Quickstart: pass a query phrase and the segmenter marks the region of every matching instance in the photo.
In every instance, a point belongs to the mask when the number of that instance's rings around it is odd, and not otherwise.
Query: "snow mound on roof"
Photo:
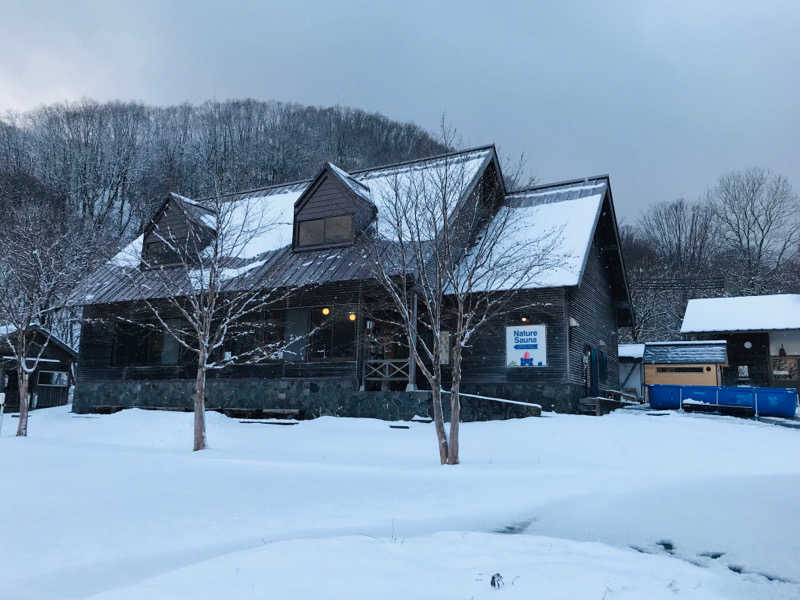
[[[242,247],[237,249],[236,256],[242,259],[255,258],[265,253],[279,249],[292,243],[294,211],[294,204],[305,189],[280,190],[270,193],[255,194],[236,200],[230,219],[229,225],[232,231],[246,231],[248,226],[254,229],[253,234],[244,236]]]
[[[123,248],[111,259],[110,263],[115,266],[120,267],[126,267],[131,268],[138,267],[140,263],[144,236],[140,235]]]
[[[681,333],[732,331],[746,331],[792,329],[800,329],[800,294],[772,295],[694,299],[689,300],[681,328]]]
[[[627,358],[640,359],[643,357],[645,346],[645,344],[619,344],[618,349],[618,357],[623,358]]]

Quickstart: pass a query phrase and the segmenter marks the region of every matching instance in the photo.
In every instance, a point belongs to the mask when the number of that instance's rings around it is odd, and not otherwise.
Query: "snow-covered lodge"
[[[206,402],[210,409],[294,411],[305,418],[325,414],[403,418],[426,413],[428,400],[424,380],[409,361],[407,348],[370,316],[380,296],[366,248],[382,235],[383,192],[396,184],[438,169],[444,164],[460,164],[469,182],[453,206],[478,193],[488,207],[506,204],[534,238],[549,230],[559,230],[559,252],[569,257],[540,276],[514,297],[519,308],[483,328],[465,353],[463,391],[481,395],[532,402],[561,411],[577,411],[579,398],[616,391],[620,385],[617,358],[618,328],[631,325],[633,317],[625,276],[609,176],[589,177],[507,193],[494,145],[429,158],[349,172],[327,163],[314,179],[229,195],[227,202],[258,202],[279,225],[251,243],[242,269],[247,285],[267,289],[293,289],[290,297],[263,316],[276,340],[303,339],[280,357],[257,364],[230,366],[210,373]],[[158,286],[131,285],[126,273],[135,268],[148,276],[136,256],[158,257],[163,250],[151,232],[164,219],[175,229],[203,226],[204,204],[172,193],[140,236],[76,291],[75,303],[84,306],[74,410],[84,412],[134,406],[176,408],[189,407],[195,369],[192,360],[169,336],[135,324],[154,319],[141,301],[160,297]],[[521,330],[540,337],[535,353],[515,360],[508,353],[508,337]],[[463,419],[508,415],[508,405],[464,399]]]
[[[727,344],[727,365],[722,368],[722,385],[730,386],[783,387],[800,388],[800,294],[780,294],[774,295],[693,299],[689,300],[680,332],[687,338],[725,340]]]

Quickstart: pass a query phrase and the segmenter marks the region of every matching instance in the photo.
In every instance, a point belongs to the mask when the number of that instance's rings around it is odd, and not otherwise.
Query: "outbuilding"
[[[729,386],[782,387],[800,388],[800,294],[771,295],[693,299],[689,300],[682,324],[681,333],[688,338],[700,338],[727,341],[728,364],[722,368],[722,385]]]
[[[727,363],[726,342],[722,340],[700,340],[698,341],[673,341],[647,342],[644,347],[643,359],[645,384],[689,385],[702,386],[722,386],[722,370]]]
[[[638,399],[643,398],[643,386],[644,382],[643,371],[643,359],[645,344],[637,343],[630,344],[620,344],[618,348],[618,358],[619,370],[620,390],[625,394],[631,395]]]
[[[32,409],[58,406],[67,404],[69,400],[69,391],[74,382],[73,368],[78,356],[69,346],[42,327],[35,325],[29,330],[33,333],[30,354],[31,366],[35,360],[37,365],[29,383],[29,405]],[[14,412],[19,410],[19,396],[17,362],[9,344],[17,330],[12,326],[0,324],[0,389],[5,395],[5,412]],[[43,347],[40,355],[38,350]]]

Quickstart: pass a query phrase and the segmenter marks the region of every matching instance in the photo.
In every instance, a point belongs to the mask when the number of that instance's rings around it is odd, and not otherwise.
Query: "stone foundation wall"
[[[299,418],[308,419],[327,415],[334,416],[376,418],[387,420],[407,420],[415,416],[430,417],[430,392],[358,392],[350,379],[245,379],[208,379],[207,384],[206,405],[209,410],[239,409],[246,410],[294,409],[299,411]],[[108,408],[158,408],[191,410],[194,379],[160,380],[79,382],[75,390],[73,410],[78,413],[96,412]],[[578,386],[567,384],[494,384],[478,385],[472,384],[463,386],[463,392],[541,404],[544,410],[555,410],[559,412],[577,412]],[[462,421],[520,418],[532,415],[528,407],[462,397]],[[444,417],[449,418],[449,397],[444,396]]]

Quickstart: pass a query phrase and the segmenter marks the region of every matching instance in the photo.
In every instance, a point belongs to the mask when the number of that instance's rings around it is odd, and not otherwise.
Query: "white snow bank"
[[[320,540],[296,540],[264,545],[256,549],[226,555],[128,587],[93,596],[93,600],[199,600],[225,598],[280,598],[284,600],[330,599],[439,600],[443,598],[467,599],[502,598],[514,599],[645,598],[652,600],[681,598],[711,600],[723,597],[714,590],[725,585],[717,575],[698,567],[661,556],[647,555],[604,545],[533,536],[511,536],[481,533],[442,533],[424,537],[404,538],[401,531],[396,538],[343,537]],[[489,584],[494,573],[501,573],[503,588],[495,590]]]
[[[674,597],[694,597],[785,598],[800,595],[798,584],[767,581],[755,571],[800,582],[800,564],[786,557],[798,556],[799,524],[792,511],[798,505],[800,436],[796,430],[725,417],[615,413],[601,418],[548,414],[543,418],[462,424],[462,466],[439,467],[432,424],[408,423],[410,429],[394,429],[377,420],[323,418],[286,427],[239,421],[208,413],[209,451],[191,453],[192,414],[133,410],[106,416],[72,415],[63,408],[32,411],[29,439],[13,438],[17,420],[6,416],[0,441],[0,541],[6,550],[0,563],[0,598],[64,599],[137,590],[140,598],[165,597],[182,585],[200,597],[264,598],[264,585],[278,598],[342,591],[333,575],[355,582],[349,597],[377,597],[409,591],[406,597],[483,598],[486,581],[475,581],[498,570],[531,598],[603,598],[599,585],[611,588],[606,598]],[[518,535],[490,536],[488,532],[531,520],[533,534],[614,544],[616,549]],[[657,540],[674,540],[676,558],[643,556],[627,548],[628,543],[655,552]],[[725,561],[696,556],[705,550],[726,552]],[[727,568],[731,563],[755,572],[738,575]],[[688,560],[710,565],[697,570]],[[476,532],[438,535],[442,531]]]
[[[800,294],[781,294],[775,295],[694,299],[689,300],[681,328],[681,333],[790,329],[800,329]]]

